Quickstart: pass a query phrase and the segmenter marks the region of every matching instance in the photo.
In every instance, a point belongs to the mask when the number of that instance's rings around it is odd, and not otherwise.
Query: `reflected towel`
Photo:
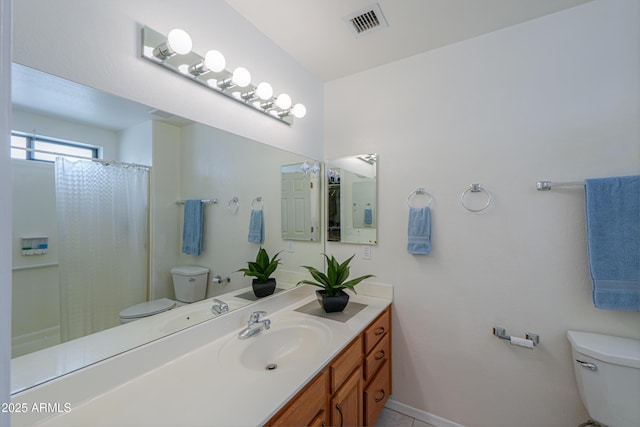
[[[365,225],[372,225],[373,221],[373,217],[372,208],[368,207],[364,209],[364,221]]]
[[[408,238],[407,251],[411,254],[417,254],[428,255],[431,250],[431,219],[430,208],[428,207],[417,208],[411,207],[409,211],[408,232]]]
[[[588,179],[585,184],[585,199],[589,264],[593,285],[593,302],[597,308],[613,310],[640,311],[640,176],[627,176],[610,178]]]
[[[184,204],[183,242],[182,247],[182,252],[186,254],[200,256],[202,248],[203,220],[204,206],[200,199],[193,199],[191,200],[186,200]]]
[[[258,210],[253,210],[252,208],[251,212],[249,228],[248,241],[253,243],[257,243],[261,244],[264,243],[264,218],[262,209]]]

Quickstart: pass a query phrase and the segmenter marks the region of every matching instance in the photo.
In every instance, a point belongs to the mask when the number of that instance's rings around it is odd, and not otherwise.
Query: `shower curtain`
[[[61,337],[63,342],[119,325],[119,312],[126,307],[146,300],[148,268],[148,241],[149,169],[144,167],[116,164],[105,164],[89,161],[71,161],[57,157],[55,164],[55,182],[59,241],[58,250],[60,282],[61,320]]]

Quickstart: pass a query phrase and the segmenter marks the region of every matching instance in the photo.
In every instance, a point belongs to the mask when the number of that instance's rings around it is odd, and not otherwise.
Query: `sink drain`
[[[277,364],[273,363],[269,363],[271,364],[266,365],[265,369],[268,370],[274,370],[278,368]]]

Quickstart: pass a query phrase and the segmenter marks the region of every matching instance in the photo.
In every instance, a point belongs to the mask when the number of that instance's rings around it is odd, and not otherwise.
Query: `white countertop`
[[[13,413],[11,425],[66,426],[257,426],[265,423],[318,372],[391,303],[391,285],[360,285],[357,296],[351,296],[351,301],[366,304],[365,308],[345,323],[293,311],[315,299],[314,287],[302,286],[195,326],[30,390],[14,395],[12,402],[28,408],[27,413]],[[303,363],[270,371],[251,370],[240,366],[232,368],[219,362],[219,351],[245,327],[249,312],[265,309],[274,326],[281,322],[312,317],[330,329],[329,340],[319,351]],[[42,403],[51,404],[43,412],[32,409]]]

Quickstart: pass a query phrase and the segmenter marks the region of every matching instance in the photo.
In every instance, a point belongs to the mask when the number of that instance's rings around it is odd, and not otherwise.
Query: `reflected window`
[[[95,159],[100,158],[100,147],[74,142],[58,140],[37,136],[24,134],[13,132],[11,138],[11,157],[17,159],[54,162],[56,157],[63,157],[73,161],[79,158],[84,158]]]

